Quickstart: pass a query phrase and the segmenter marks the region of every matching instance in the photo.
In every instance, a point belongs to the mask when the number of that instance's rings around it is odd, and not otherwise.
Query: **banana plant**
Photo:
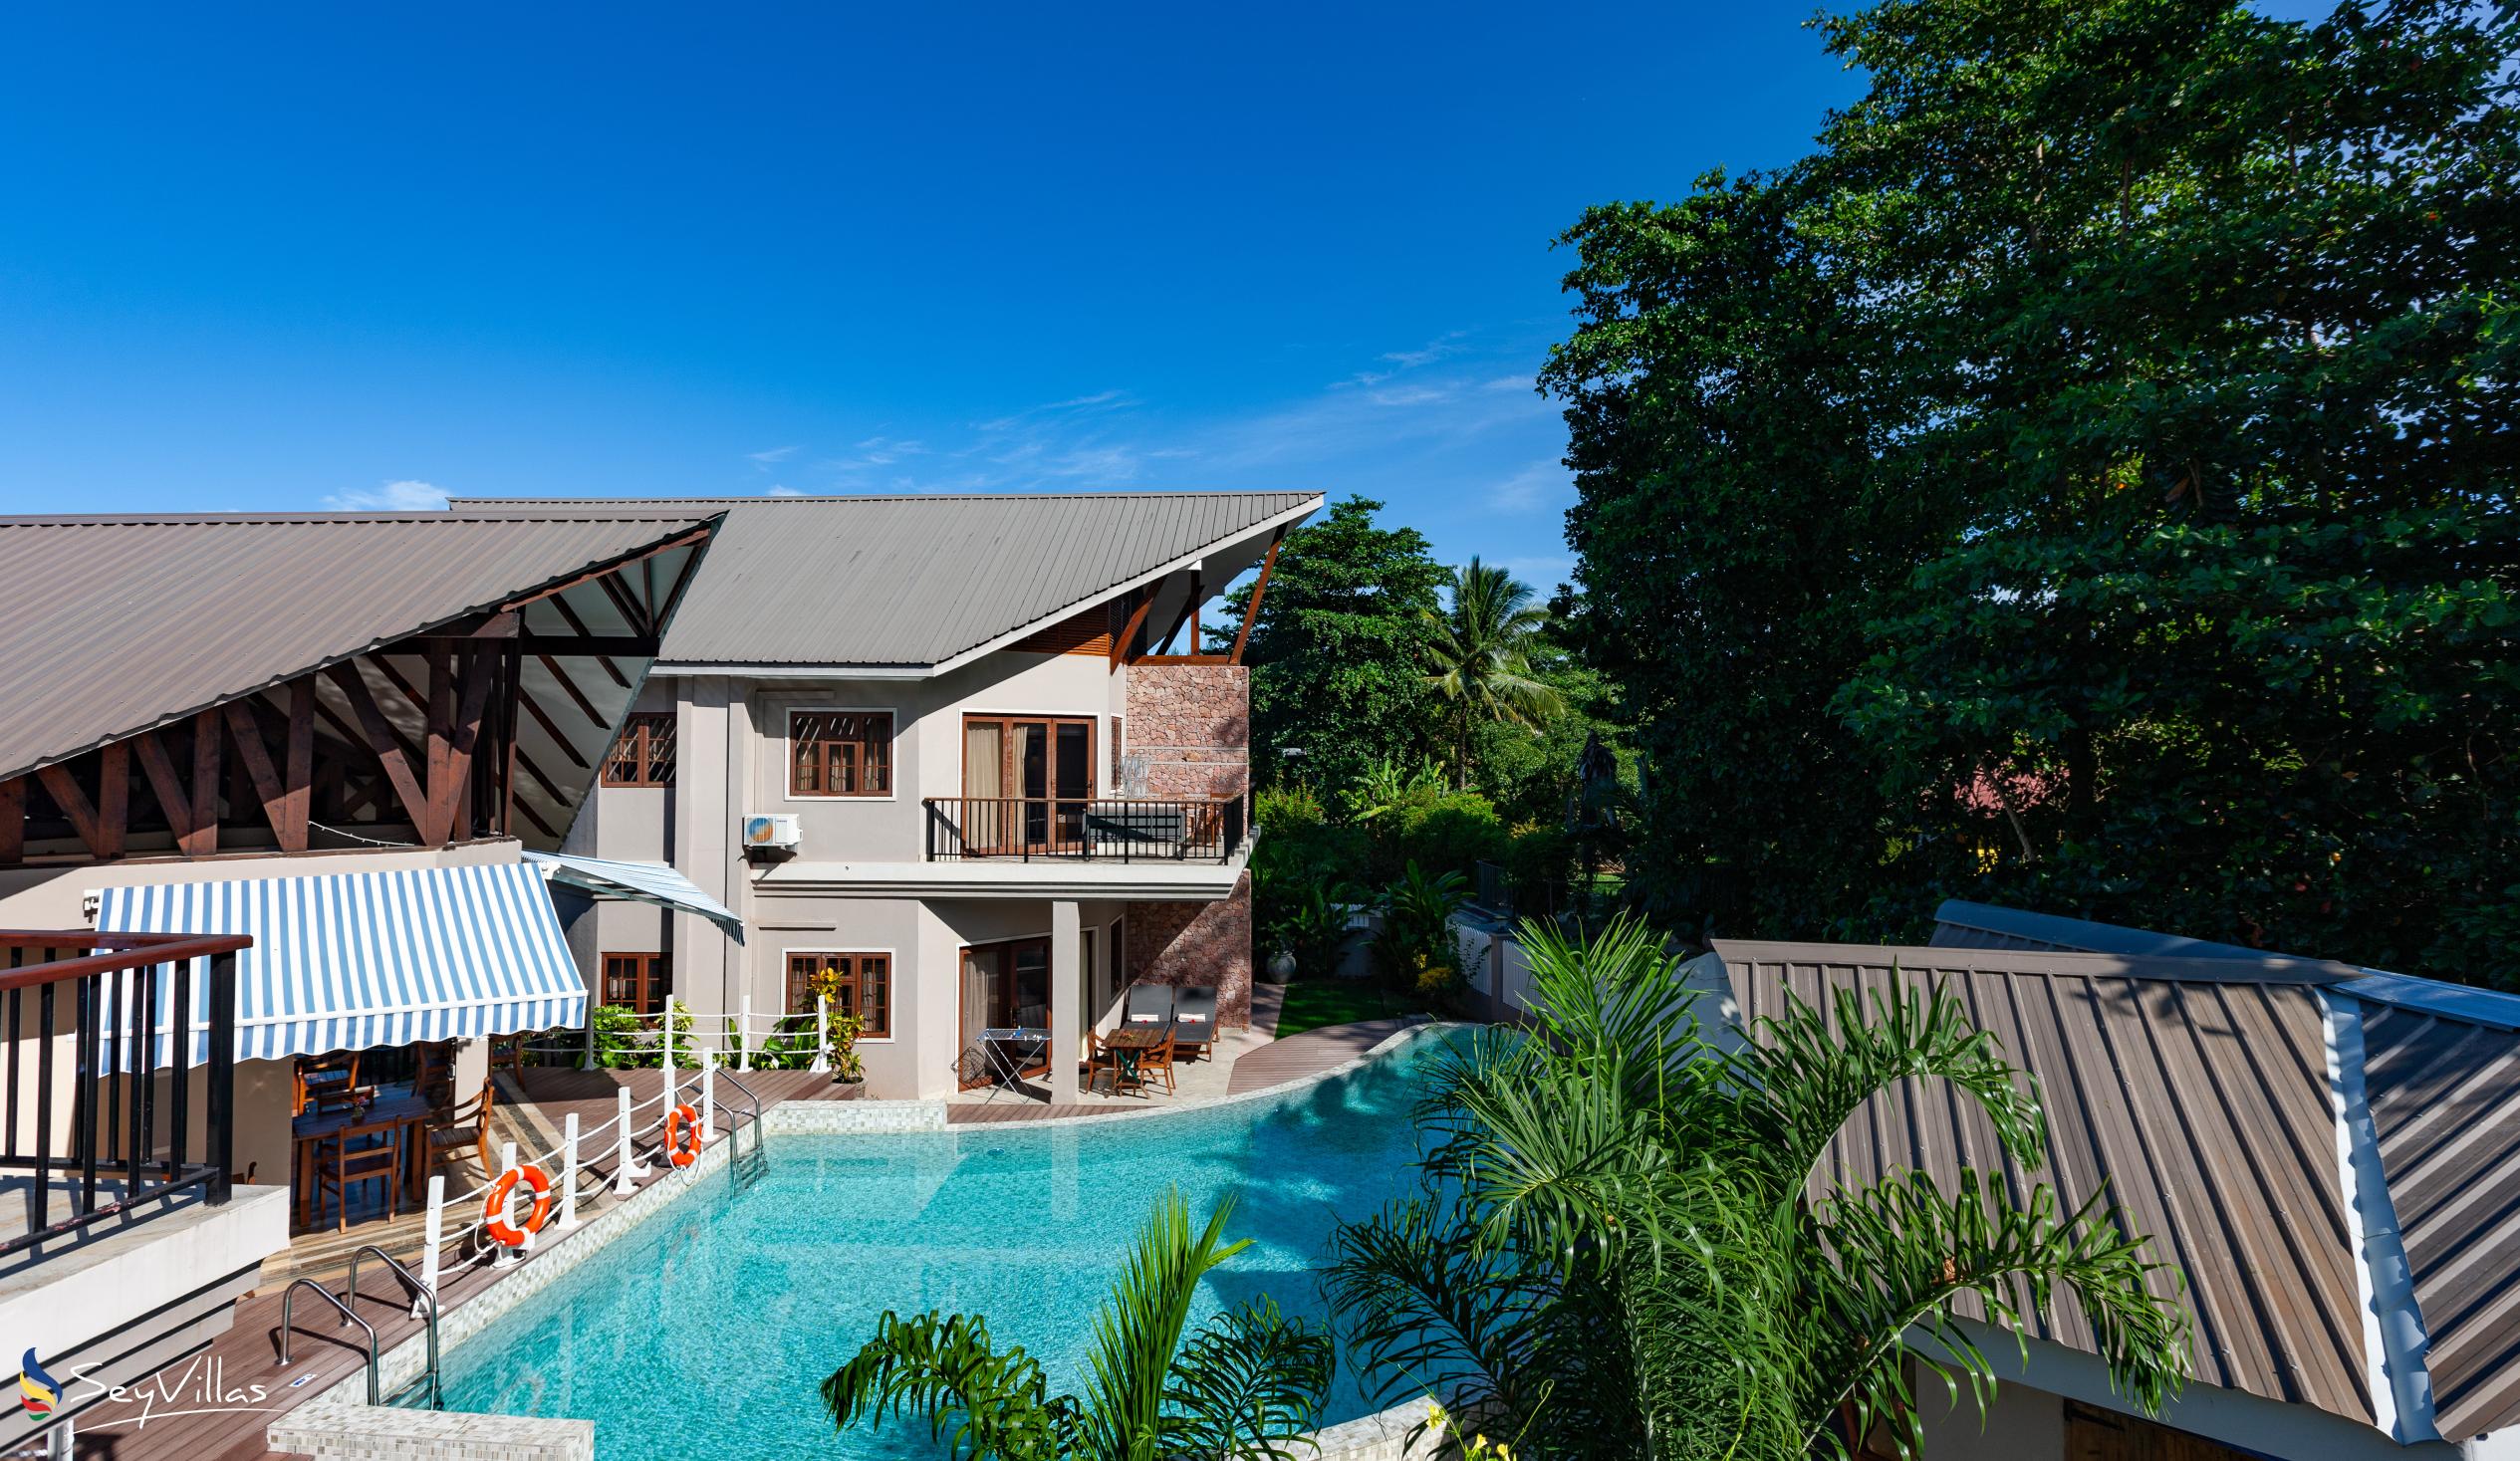
[[[1176,1191],[1157,1201],[1095,1324],[1084,1394],[1051,1394],[1045,1370],[1019,1345],[998,1346],[982,1317],[884,1313],[872,1339],[820,1387],[837,1429],[921,1418],[953,1457],[982,1461],[1163,1461],[1184,1457],[1285,1461],[1311,1449],[1305,1437],[1318,1420],[1333,1370],[1333,1345],[1325,1329],[1283,1315],[1265,1295],[1189,1331],[1192,1304],[1200,1279],[1250,1246],[1251,1239],[1224,1240],[1233,1200],[1227,1198],[1194,1234],[1187,1204]]]

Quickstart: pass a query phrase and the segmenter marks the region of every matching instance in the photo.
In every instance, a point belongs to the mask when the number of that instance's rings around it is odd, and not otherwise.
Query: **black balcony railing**
[[[927,860],[1009,859],[1224,862],[1242,850],[1248,825],[1247,804],[1243,798],[1188,799],[925,798]]]
[[[221,1205],[231,1196],[237,951],[252,945],[250,936],[79,932],[0,931],[0,1034],[6,1038],[5,1126],[0,1128],[0,1185],[25,1188],[22,1224],[0,1217],[0,1259],[111,1221],[144,1222],[190,1197]],[[205,1010],[196,1026],[194,959],[208,957]],[[194,1072],[202,1075],[199,1145],[195,1146]],[[160,1027],[160,993],[170,1017]]]

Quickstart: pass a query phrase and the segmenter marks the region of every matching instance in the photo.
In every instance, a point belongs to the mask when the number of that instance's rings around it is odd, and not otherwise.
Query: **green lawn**
[[[1322,1027],[1423,1012],[1423,1004],[1403,999],[1373,979],[1304,980],[1288,984],[1276,1034],[1280,1038]]]

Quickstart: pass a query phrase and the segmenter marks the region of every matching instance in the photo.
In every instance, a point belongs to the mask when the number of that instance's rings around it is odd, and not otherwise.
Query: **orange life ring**
[[[664,1115],[664,1148],[669,1163],[676,1168],[687,1167],[697,1159],[701,1143],[698,1112],[688,1103],[681,1103],[668,1108]]]
[[[529,1235],[540,1230],[547,1221],[551,1209],[550,1178],[537,1166],[529,1163],[505,1171],[489,1190],[485,1204],[484,1231],[492,1240],[510,1247],[523,1247]],[[521,1229],[507,1221],[508,1200],[520,1180],[533,1192],[533,1203]]]

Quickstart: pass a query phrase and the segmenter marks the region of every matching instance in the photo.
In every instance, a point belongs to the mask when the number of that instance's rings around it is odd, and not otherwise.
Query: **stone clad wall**
[[[1242,795],[1249,786],[1249,670],[1239,665],[1137,664],[1130,666],[1125,708],[1125,752],[1146,759],[1146,783],[1142,792],[1131,787],[1126,794],[1156,799]]]
[[[1253,930],[1250,874],[1245,871],[1228,897],[1212,902],[1132,902],[1127,906],[1127,974],[1132,982],[1212,985],[1218,989],[1218,1025],[1229,1029],[1249,1025],[1253,974]]]
[[[1127,788],[1127,794],[1156,799],[1245,796],[1249,788],[1249,670],[1242,665],[1138,664],[1128,667],[1124,752],[1144,762],[1144,786]],[[1253,970],[1250,878],[1244,874],[1229,897],[1212,903],[1133,901],[1127,912],[1127,977],[1151,983],[1213,985],[1219,990],[1219,1026],[1248,1026]]]

